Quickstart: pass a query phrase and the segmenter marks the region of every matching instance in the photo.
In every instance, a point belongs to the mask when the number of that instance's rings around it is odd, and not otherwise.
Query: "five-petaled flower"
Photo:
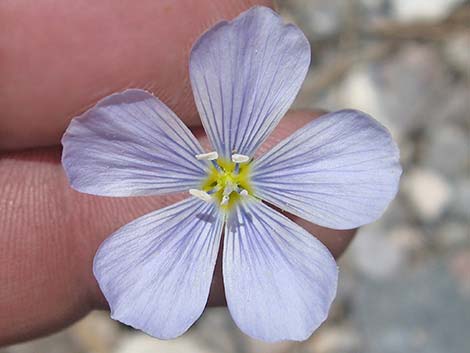
[[[268,341],[304,340],[324,321],[336,293],[337,281],[337,265],[326,247],[308,232],[268,205],[273,205],[316,224],[337,229],[351,229],[373,221],[379,217],[396,194],[401,171],[398,149],[386,129],[369,116],[359,111],[345,110],[325,115],[311,122],[280,143],[265,155],[255,158],[255,152],[272,131],[291,105],[304,79],[310,63],[310,46],[303,33],[293,25],[285,25],[277,14],[268,8],[254,7],[230,22],[221,22],[202,35],[192,49],[190,57],[190,77],[196,104],[214,152],[205,152],[190,131],[169,108],[156,98],[143,90],[131,89],[107,97],[81,116],[73,119],[63,138],[63,165],[73,188],[84,193],[108,196],[156,195],[185,191],[191,194],[186,200],[148,214],[120,228],[100,246],[94,261],[94,274],[111,308],[112,317],[158,338],[173,338],[185,332],[200,316],[206,304],[224,226],[223,275],[228,307],[237,325],[248,335]]]

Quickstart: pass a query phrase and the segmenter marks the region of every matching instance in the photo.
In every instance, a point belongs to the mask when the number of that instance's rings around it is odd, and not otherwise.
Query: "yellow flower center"
[[[208,175],[201,186],[201,190],[209,194],[220,207],[224,210],[230,210],[240,198],[252,194],[252,189],[250,179],[250,171],[251,167],[250,162],[240,163],[236,163],[232,161],[219,158],[212,161],[213,163],[208,171]]]

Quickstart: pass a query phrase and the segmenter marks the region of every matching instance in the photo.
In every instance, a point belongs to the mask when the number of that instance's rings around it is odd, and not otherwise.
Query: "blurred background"
[[[173,341],[159,341],[113,322],[106,312],[95,312],[68,329],[49,337],[1,349],[0,353],[283,353],[464,353],[470,350],[470,39],[470,2],[461,0],[282,0],[277,2],[278,9],[287,21],[297,24],[311,40],[313,59],[311,69],[295,104],[295,108],[311,108],[333,110],[349,107],[363,110],[373,115],[391,130],[400,147],[404,172],[399,195],[381,220],[360,230],[359,235],[340,262],[340,283],[339,292],[327,322],[306,342],[267,344],[249,339],[238,330],[224,307],[208,309],[197,324],[185,336]]]

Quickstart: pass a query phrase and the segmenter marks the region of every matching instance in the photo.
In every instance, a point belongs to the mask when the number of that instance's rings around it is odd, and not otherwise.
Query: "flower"
[[[185,332],[201,314],[205,307],[224,226],[223,273],[227,305],[237,325],[250,336],[267,341],[304,340],[324,321],[336,293],[338,271],[336,263],[326,247],[308,232],[268,205],[273,205],[316,224],[337,229],[351,229],[373,221],[379,217],[396,194],[401,171],[398,149],[386,129],[369,116],[359,111],[345,110],[325,115],[311,122],[280,143],[264,156],[255,159],[255,152],[288,110],[304,79],[310,63],[310,46],[303,33],[293,25],[285,25],[276,13],[266,7],[254,7],[230,22],[221,22],[202,35],[192,49],[190,57],[190,78],[198,111],[214,151],[206,152],[189,130],[166,105],[145,90],[131,89],[107,97],[81,116],[73,119],[63,138],[63,165],[72,187],[84,193],[107,196],[157,195],[185,191],[191,194],[188,199],[148,214],[120,228],[99,247],[94,262],[94,274],[110,306],[113,318],[159,338],[173,338]]]

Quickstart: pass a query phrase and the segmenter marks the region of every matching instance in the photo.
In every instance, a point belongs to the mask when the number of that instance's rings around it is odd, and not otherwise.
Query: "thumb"
[[[271,6],[271,0],[185,0],[169,1],[141,0],[137,3],[132,0],[111,0],[93,1],[87,0],[57,1],[53,0],[35,1],[21,0],[17,1],[0,1],[0,50],[1,54],[0,77],[0,105],[2,109],[0,116],[0,149],[17,149],[58,144],[62,133],[72,117],[84,111],[102,97],[131,86],[148,89],[161,99],[189,125],[195,125],[199,123],[190,88],[188,73],[188,57],[191,46],[197,37],[216,22],[225,19],[230,19],[254,5]]]

